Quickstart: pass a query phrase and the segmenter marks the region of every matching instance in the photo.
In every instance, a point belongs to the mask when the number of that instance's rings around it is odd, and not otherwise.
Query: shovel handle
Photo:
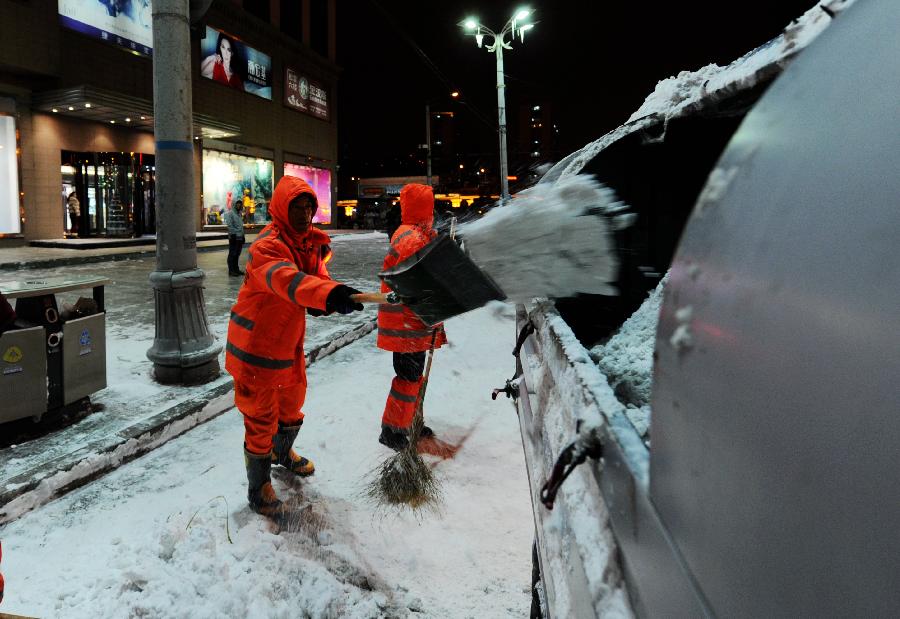
[[[399,302],[396,293],[391,292],[387,293],[362,293],[350,295],[351,300],[361,303],[395,304]]]

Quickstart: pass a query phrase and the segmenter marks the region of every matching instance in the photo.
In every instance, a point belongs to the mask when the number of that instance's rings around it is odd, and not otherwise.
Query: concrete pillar
[[[222,350],[210,333],[203,294],[204,273],[196,265],[196,196],[194,181],[192,126],[191,55],[189,32],[189,0],[153,0],[153,83],[156,166],[157,252],[156,269],[149,277],[154,290],[156,327],[154,342],[146,354],[154,364],[154,377],[159,382],[169,384],[194,384],[208,382],[219,375],[218,353]]]

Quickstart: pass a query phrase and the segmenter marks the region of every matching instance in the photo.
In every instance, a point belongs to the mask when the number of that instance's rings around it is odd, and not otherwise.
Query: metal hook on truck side
[[[505,387],[492,390],[491,399],[495,400],[500,393],[505,393],[507,398],[512,398],[514,402],[519,396],[519,378],[518,374],[512,378],[505,381]],[[518,334],[512,354],[518,359],[524,341],[535,331],[535,327],[531,320],[528,320]]]
[[[548,479],[542,487],[540,493],[540,499],[542,503],[548,510],[552,510],[559,490],[565,480],[577,466],[583,463],[589,457],[599,461],[603,456],[603,445],[594,434],[581,435],[561,452]]]

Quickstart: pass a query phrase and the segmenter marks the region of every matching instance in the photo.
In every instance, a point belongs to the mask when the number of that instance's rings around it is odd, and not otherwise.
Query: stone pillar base
[[[203,272],[197,268],[186,271],[177,272],[167,271],[153,271],[149,278],[153,287],[156,309],[156,332],[153,346],[147,351],[147,356],[154,364],[153,376],[159,382],[165,384],[200,384],[214,379],[221,373],[217,355],[223,350],[209,331],[203,295]]]
[[[193,385],[204,384],[211,381],[220,376],[221,372],[220,366],[217,359],[213,359],[200,366],[186,367],[177,367],[154,364],[153,371],[153,376],[156,381],[161,384],[178,384],[188,386]]]

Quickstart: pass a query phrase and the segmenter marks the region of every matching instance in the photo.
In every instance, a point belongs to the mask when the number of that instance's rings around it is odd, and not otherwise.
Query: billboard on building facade
[[[58,11],[61,23],[66,27],[123,47],[136,53],[152,55],[152,29],[151,0],[58,0]]]
[[[245,44],[237,38],[225,32],[207,26],[205,36],[201,41],[201,75],[239,90],[253,94],[266,99],[272,100],[271,57]]]
[[[203,225],[216,225],[223,224],[226,210],[231,209],[235,201],[240,200],[244,206],[243,215],[244,222],[248,224],[265,224],[272,220],[267,209],[274,189],[274,162],[270,160],[205,149],[203,149]]]
[[[326,121],[329,121],[328,92],[320,83],[309,79],[291,67],[285,67],[284,104],[292,109],[306,113]]]
[[[319,168],[290,163],[284,163],[284,175],[297,177],[303,179],[310,185],[317,196],[318,208],[313,218],[313,223],[330,224],[332,220],[331,183],[331,173],[330,169]]]

